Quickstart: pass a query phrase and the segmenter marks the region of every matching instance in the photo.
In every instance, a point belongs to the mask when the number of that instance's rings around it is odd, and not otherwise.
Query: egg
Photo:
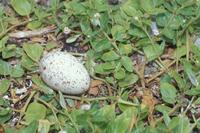
[[[78,95],[76,94],[81,94],[88,90],[90,85],[90,77],[86,69],[82,63],[77,60],[77,58],[68,53],[59,51],[53,51],[44,55],[40,61],[39,66],[41,76],[44,82],[49,86],[55,90],[60,91],[67,94],[73,94]]]

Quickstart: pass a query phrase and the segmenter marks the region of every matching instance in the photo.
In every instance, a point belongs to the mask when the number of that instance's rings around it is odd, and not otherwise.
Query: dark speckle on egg
[[[43,70],[46,70],[46,67],[43,67]]]

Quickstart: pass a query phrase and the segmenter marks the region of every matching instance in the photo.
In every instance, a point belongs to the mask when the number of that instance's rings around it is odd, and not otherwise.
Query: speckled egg
[[[83,65],[73,56],[68,53],[64,52],[57,51],[53,51],[44,55],[40,62],[39,66],[41,74],[41,76],[45,83],[51,87],[52,88],[59,91],[59,90],[64,93],[69,94],[79,94],[83,93],[88,90],[90,83],[90,77],[87,71]]]

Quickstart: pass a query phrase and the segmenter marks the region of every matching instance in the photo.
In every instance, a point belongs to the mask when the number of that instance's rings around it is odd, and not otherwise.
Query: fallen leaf
[[[2,125],[0,125],[0,133],[5,133],[4,129]]]
[[[90,88],[88,93],[92,95],[97,96],[99,91],[99,88],[97,87],[94,87]]]
[[[36,37],[32,37],[31,40],[32,43],[46,43],[46,40],[43,38]]]
[[[144,90],[143,93],[142,100],[142,104],[147,106],[148,108],[148,120],[150,124],[150,125],[154,125],[155,121],[154,122],[153,114],[155,106],[158,102],[157,99],[156,100],[153,96],[153,94],[151,90]]]
[[[92,80],[90,87],[91,88],[96,87],[103,84],[103,81],[97,80]]]

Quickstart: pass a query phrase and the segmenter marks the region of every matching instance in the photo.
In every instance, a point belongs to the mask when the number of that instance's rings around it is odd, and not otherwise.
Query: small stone
[[[67,27],[65,27],[63,31],[65,35],[67,35],[71,33],[71,29]]]
[[[2,97],[4,98],[2,99],[10,100],[9,96],[8,95],[6,95]]]
[[[15,92],[17,94],[22,94],[26,92],[27,92],[27,88],[23,87],[25,88],[21,88],[19,89],[17,88]]]
[[[200,38],[198,37],[195,41],[195,43],[194,44],[199,47],[200,47]]]
[[[57,133],[67,133],[67,131],[62,130]]]
[[[83,65],[77,59],[77,58],[69,54],[69,53],[57,51],[53,51],[44,55],[40,62],[39,66],[42,78],[47,85],[58,91],[60,90],[62,92],[68,94],[81,94],[88,90],[90,85],[90,77],[87,71]]]
[[[160,34],[157,26],[156,22],[152,22],[151,27],[151,28],[153,35],[158,36]]]
[[[90,110],[91,106],[90,104],[82,104],[80,107],[81,110]]]

